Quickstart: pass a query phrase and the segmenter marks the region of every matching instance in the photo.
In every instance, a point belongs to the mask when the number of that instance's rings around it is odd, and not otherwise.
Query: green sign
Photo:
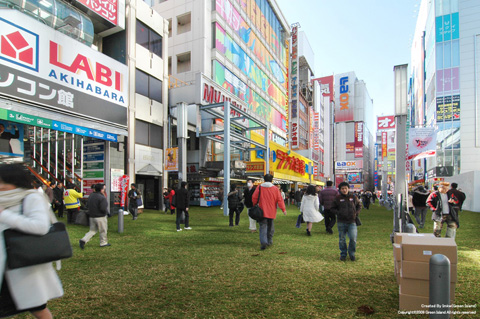
[[[102,162],[84,162],[84,166],[83,168],[87,170],[90,169],[104,169],[104,163]]]
[[[0,119],[4,119],[5,120],[7,119],[8,111],[4,109],[0,109]]]
[[[8,114],[7,119],[11,121],[25,124],[30,125],[38,126],[46,128],[52,128],[52,120],[39,117],[26,114],[18,112],[7,110]]]
[[[83,178],[103,178],[104,176],[104,171],[87,171],[83,173]]]

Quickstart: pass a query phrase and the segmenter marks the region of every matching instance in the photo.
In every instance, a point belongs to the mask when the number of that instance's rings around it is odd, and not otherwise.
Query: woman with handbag
[[[49,204],[45,196],[32,188],[32,182],[30,173],[22,164],[1,164],[0,169],[0,230],[2,234],[0,238],[0,281],[1,285],[0,298],[0,318],[28,311],[37,318],[53,318],[47,306],[48,300],[63,296],[63,290],[61,282],[51,263],[40,264],[21,268],[11,269],[7,268],[7,255],[3,233],[7,229],[14,229],[29,234],[44,235],[49,232],[52,217]]]
[[[306,232],[308,236],[311,236],[311,231],[313,223],[317,223],[323,220],[323,216],[319,213],[319,198],[318,198],[315,186],[309,185],[306,190],[306,194],[302,198],[301,202],[300,211],[303,215],[303,220],[307,223],[307,227]]]

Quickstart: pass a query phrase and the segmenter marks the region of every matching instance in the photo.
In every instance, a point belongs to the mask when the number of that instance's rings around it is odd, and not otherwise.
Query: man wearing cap
[[[466,194],[461,191],[457,189],[458,185],[457,183],[451,183],[451,187],[449,191],[448,189],[447,195],[450,197],[454,197],[458,199],[458,205],[454,206],[457,207],[461,212],[463,204],[466,198]]]
[[[335,213],[337,217],[337,226],[339,234],[340,261],[346,261],[347,251],[351,261],[355,261],[357,233],[356,217],[358,216],[361,209],[361,204],[357,197],[353,194],[349,192],[349,185],[346,181],[339,184],[340,194],[336,196],[331,208],[331,211]],[[349,244],[347,250],[346,239],[347,233],[349,238]]]
[[[439,182],[438,191],[431,193],[427,200],[427,204],[433,212],[432,219],[434,222],[434,234],[436,237],[440,237],[444,222],[447,224],[447,229],[445,237],[455,238],[456,230],[459,226],[458,213],[456,206],[458,206],[459,200],[453,196],[447,194],[449,183],[447,182]]]

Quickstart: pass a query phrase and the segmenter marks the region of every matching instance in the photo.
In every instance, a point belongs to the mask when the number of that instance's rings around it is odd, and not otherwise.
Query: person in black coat
[[[58,210],[58,217],[63,219],[64,213],[63,195],[64,191],[63,184],[62,182],[58,182],[53,189],[53,193],[54,195],[52,208],[54,212]]]
[[[139,198],[138,191],[137,189],[136,191],[136,184],[131,183],[131,189],[128,193],[128,197],[129,201],[128,207],[129,211],[132,215],[133,220],[136,220],[138,211],[137,198]]]
[[[241,211],[238,209],[240,205],[241,199],[241,193],[240,189],[236,189],[236,185],[232,185],[231,184],[230,193],[228,193],[228,197],[229,219],[229,226],[233,228],[233,220],[234,214],[236,214],[235,219],[235,226],[239,226],[240,215]]]
[[[107,236],[108,225],[107,216],[109,214],[108,207],[108,202],[105,196],[102,192],[105,184],[99,183],[95,185],[95,192],[91,194],[88,199],[88,213],[90,224],[90,230],[79,242],[80,248],[84,249],[86,243],[98,232],[100,236],[100,247],[107,247],[111,245],[108,243]]]
[[[182,217],[182,212],[185,217],[185,230],[190,230],[193,228],[189,227],[189,194],[187,188],[187,182],[182,181],[179,189],[175,191],[176,213],[176,225],[177,231],[182,231],[180,226]]]

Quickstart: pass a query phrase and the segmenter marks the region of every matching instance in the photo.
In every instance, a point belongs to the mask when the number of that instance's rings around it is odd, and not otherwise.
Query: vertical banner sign
[[[299,95],[298,78],[298,26],[296,23],[292,28],[292,39],[291,52],[290,93],[290,133],[291,149],[295,150],[299,149],[298,119],[298,105],[299,101],[298,99]]]
[[[308,109],[309,121],[309,133],[310,131],[309,138],[309,143],[308,147],[309,149],[313,149],[314,137],[314,125],[313,120],[314,118],[313,113],[314,115],[313,107],[309,107]]]
[[[335,123],[342,122],[353,121],[354,119],[353,105],[354,89],[354,84],[355,76],[353,72],[345,73],[344,74],[336,75],[335,86]]]
[[[92,187],[93,185],[105,182],[105,142],[100,140],[92,140],[84,142],[83,151],[84,162],[83,163],[83,189],[86,199],[93,192]]]
[[[382,132],[382,158],[383,160],[386,156],[387,158],[387,132]]]
[[[129,180],[129,176],[127,175],[123,175],[121,179],[121,207],[124,208],[125,206],[126,198],[128,190]]]
[[[314,113],[314,150],[318,152],[320,149],[320,130],[319,128],[320,124],[319,113],[315,112]]]
[[[167,148],[165,154],[166,158],[165,159],[165,171],[178,171],[178,147],[174,148]]]
[[[374,167],[374,187],[377,188],[378,186],[378,144],[375,144],[375,150]]]
[[[354,156],[355,158],[359,158],[363,157],[363,122],[355,122],[355,137],[354,146],[355,148],[354,152]]]

